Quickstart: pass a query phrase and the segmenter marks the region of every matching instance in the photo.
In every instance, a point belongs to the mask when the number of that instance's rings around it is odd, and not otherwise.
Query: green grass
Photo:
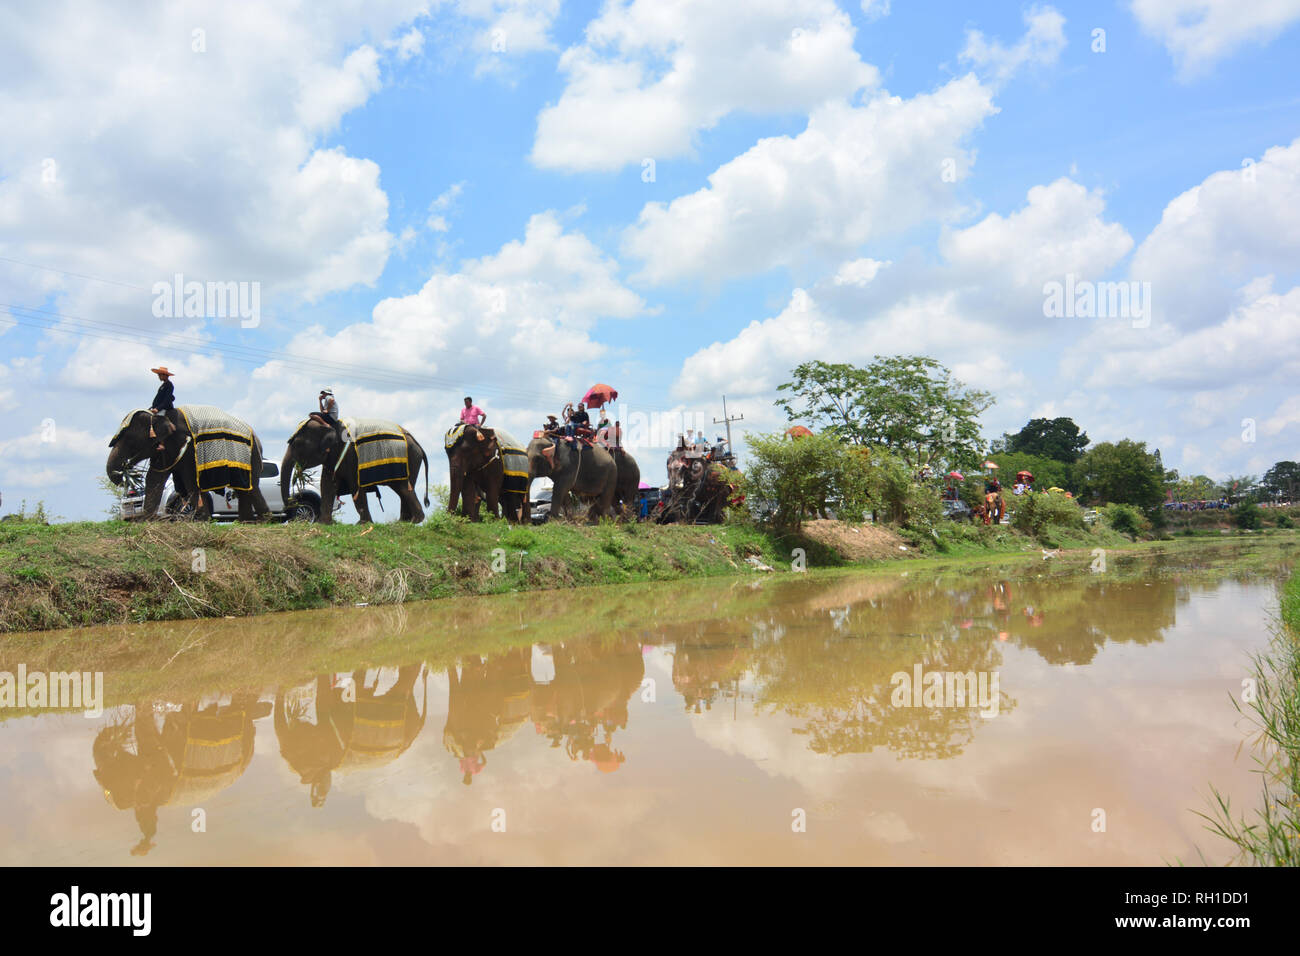
[[[701,527],[606,522],[597,526],[553,522],[542,526],[511,526],[497,518],[474,523],[438,511],[420,525],[226,525],[186,522],[123,523],[118,521],[53,524],[19,520],[0,523],[0,633],[146,621],[256,615],[280,611],[592,586],[759,573],[748,559],[788,574],[794,549],[803,548],[809,569],[872,567],[854,563],[830,547],[801,535],[783,535],[744,523]],[[1139,547],[1108,529],[1051,529],[1052,541],[1028,538],[1005,526],[988,528],[945,522],[932,535],[902,532],[914,547],[897,558],[955,560],[1036,555],[1042,546],[1076,549]]]
[[[1300,866],[1300,566],[1281,588],[1279,622],[1268,649],[1252,658],[1254,693],[1251,700],[1243,702],[1234,698],[1234,706],[1249,719],[1258,732],[1253,755],[1261,780],[1260,804],[1250,818],[1234,815],[1228,799],[1212,786],[1212,806],[1209,812],[1200,814],[1207,822],[1207,829],[1233,844],[1238,850],[1236,862],[1259,866]]]

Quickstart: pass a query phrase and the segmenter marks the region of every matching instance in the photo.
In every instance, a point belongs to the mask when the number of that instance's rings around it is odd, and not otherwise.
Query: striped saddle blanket
[[[504,430],[497,428],[495,432],[504,466],[504,479],[502,493],[524,494],[528,488],[529,466],[526,449]]]
[[[358,490],[393,481],[409,480],[408,453],[407,441],[400,425],[390,420],[351,418],[341,421],[357,451],[358,461]]]
[[[177,410],[189,430],[195,451],[197,488],[201,492],[230,488],[237,491],[247,491],[253,488],[252,451],[256,439],[252,428],[245,422],[214,406],[200,405],[182,405]]]

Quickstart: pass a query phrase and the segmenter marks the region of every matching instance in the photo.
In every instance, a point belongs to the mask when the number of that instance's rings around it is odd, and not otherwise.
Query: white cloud
[[[1169,202],[1159,223],[1136,250],[1130,272],[1133,279],[1152,282],[1155,319],[1193,328],[1220,321],[1232,305],[1240,285],[1267,272],[1294,273],[1300,260],[1300,223],[1293,211],[1300,207],[1300,138],[1287,145],[1268,149],[1258,162],[1241,169],[1217,172]]]
[[[869,21],[876,20],[889,15],[891,11],[891,0],[861,0],[860,4],[860,8],[862,12]]]
[[[1033,186],[1027,194],[1027,205],[1006,217],[993,213],[970,228],[944,231],[939,247],[950,264],[978,276],[986,284],[993,274],[1017,287],[1041,291],[1042,282],[1072,273],[1081,276],[1095,276],[1109,269],[1132,250],[1133,240],[1120,224],[1103,222],[1104,196],[1064,177],[1046,185]]]
[[[1249,44],[1266,44],[1300,18],[1300,0],[1254,0],[1244,3],[1239,0],[1132,0],[1131,9],[1143,31],[1159,40],[1173,57],[1183,79],[1205,72],[1214,63]]]
[[[298,4],[285,0],[249,8],[180,3],[142,8],[125,17],[113,9],[54,2],[25,6],[10,13],[0,40],[0,126],[25,132],[0,141],[0,232],[4,254],[43,266],[118,280],[141,287],[146,304],[151,283],[179,271],[198,279],[261,281],[264,300],[277,295],[310,299],[378,279],[393,243],[387,228],[388,205],[375,164],[317,144],[348,112],[363,104],[380,87],[385,39],[420,12],[420,2],[378,2],[345,9],[319,9],[304,17]],[[61,293],[61,311],[100,317],[110,308],[135,320],[149,312],[121,288],[8,266],[5,278],[19,278],[18,295],[30,301]]]
[[[981,31],[972,29],[967,32],[966,43],[960,54],[961,61],[968,63],[998,81],[1008,80],[1025,64],[1041,67],[1056,63],[1067,42],[1064,31],[1065,18],[1051,6],[1031,9],[1023,13],[1027,32],[1014,46],[1006,47],[999,41],[986,39]]]
[[[637,278],[654,283],[686,279],[718,280],[757,273],[778,265],[792,265],[811,253],[838,259],[868,240],[902,231],[920,222],[953,214],[957,208],[950,182],[944,182],[945,161],[959,180],[968,172],[974,158],[961,144],[995,110],[990,91],[970,75],[950,82],[937,91],[908,99],[882,94],[855,108],[844,102],[828,103],[814,110],[802,134],[767,138],[711,174],[708,187],[665,204],[649,202],[623,237],[623,252],[645,262]]]
[[[450,227],[444,214],[452,208],[463,189],[465,183],[461,181],[452,185],[430,203],[429,210],[430,214],[426,222],[426,227],[435,232],[448,232]]]
[[[565,51],[558,65],[568,81],[558,101],[540,112],[532,159],[538,166],[570,171],[615,170],[648,157],[659,161],[691,154],[693,137],[732,112],[804,113],[829,99],[845,97],[878,83],[877,69],[863,62],[853,47],[855,31],[848,17],[829,0],[751,0],[740,13],[734,4],[709,0],[612,0],[586,29],[584,42]]]

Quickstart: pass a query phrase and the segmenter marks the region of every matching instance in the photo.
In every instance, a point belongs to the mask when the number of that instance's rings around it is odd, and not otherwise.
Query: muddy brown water
[[[0,862],[11,865],[293,864],[1122,864],[1229,859],[1229,848],[1202,828],[1211,783],[1242,809],[1258,804],[1252,728],[1231,704],[1268,636],[1291,551],[1260,545],[1112,555],[1101,574],[1079,559],[957,569],[717,580],[280,615],[250,620],[169,623],[12,637],[0,646],[0,672],[100,671],[104,676],[103,714],[0,708]]]

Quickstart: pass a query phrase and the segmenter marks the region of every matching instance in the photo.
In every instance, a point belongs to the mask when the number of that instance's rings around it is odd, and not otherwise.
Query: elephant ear
[[[135,420],[137,415],[144,414],[148,414],[148,409],[135,409],[128,413],[122,421],[119,427],[109,442],[109,447],[115,447],[116,445],[131,426]]]

